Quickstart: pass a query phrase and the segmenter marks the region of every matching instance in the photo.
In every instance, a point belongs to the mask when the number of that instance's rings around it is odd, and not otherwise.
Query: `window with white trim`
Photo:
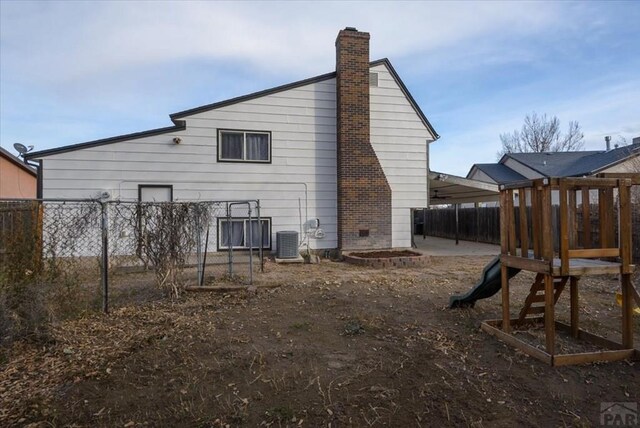
[[[271,136],[270,132],[262,131],[221,130],[220,130],[218,131],[218,160],[232,162],[256,162],[267,163],[271,162]]]
[[[218,228],[218,245],[219,249],[228,249],[230,241],[232,249],[250,249],[250,242],[254,243],[251,248],[258,249],[262,242],[262,249],[267,249],[271,248],[271,223],[269,218],[261,218],[262,230],[260,230],[257,219],[251,219],[251,232],[249,229],[249,219],[239,219],[235,218],[230,220],[226,219],[219,219]],[[249,233],[251,233],[251,241],[249,241]]]

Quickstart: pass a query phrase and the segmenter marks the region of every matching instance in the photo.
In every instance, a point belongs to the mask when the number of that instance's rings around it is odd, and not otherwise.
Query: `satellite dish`
[[[13,146],[16,151],[22,156],[27,153],[33,149],[33,146],[29,146],[27,147],[24,145],[19,143],[15,143]]]
[[[27,147],[22,144],[18,143],[15,143],[13,146],[15,150],[22,154],[26,153],[28,149],[27,148]]]

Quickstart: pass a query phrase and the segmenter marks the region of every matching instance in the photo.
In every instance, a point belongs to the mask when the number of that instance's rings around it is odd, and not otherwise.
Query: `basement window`
[[[221,130],[218,130],[218,161],[223,162],[246,162],[271,163],[271,133],[266,131]]]
[[[251,223],[251,239],[253,249],[258,249],[262,241],[262,249],[271,249],[271,218],[261,218],[260,222],[263,227],[259,228],[257,219],[252,219],[251,221],[247,218],[234,218],[230,220],[226,219],[219,219],[218,226],[218,249],[228,249],[230,245],[234,249],[250,249],[249,232],[249,228]]]

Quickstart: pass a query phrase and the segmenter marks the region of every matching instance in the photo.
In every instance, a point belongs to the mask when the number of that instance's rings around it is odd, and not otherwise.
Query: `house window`
[[[218,136],[218,161],[229,162],[256,162],[267,163],[271,162],[271,132],[258,131],[220,130]]]
[[[141,184],[138,187],[138,198],[140,202],[173,202],[173,185],[159,185],[151,184],[147,185]]]
[[[228,249],[230,245],[234,249],[250,249],[249,233],[250,223],[251,225],[251,247],[255,249],[259,249],[261,242],[263,249],[271,249],[271,222],[269,218],[261,218],[260,221],[263,227],[259,228],[257,219],[241,219],[235,218],[230,220],[226,219],[219,219],[218,228],[218,245],[219,249]]]

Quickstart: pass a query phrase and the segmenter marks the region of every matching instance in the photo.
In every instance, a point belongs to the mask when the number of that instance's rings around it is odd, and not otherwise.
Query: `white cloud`
[[[249,87],[256,90],[295,79],[329,71],[334,67],[334,42],[338,30],[350,25],[371,33],[372,58],[387,57],[402,64],[401,73],[429,86],[428,76],[459,71],[461,76],[473,80],[473,71],[512,63],[537,65],[547,60],[550,48],[569,56],[576,55],[573,43],[561,43],[568,38],[593,42],[612,29],[608,8],[590,4],[553,2],[216,2],[0,2],[0,68],[3,138],[17,139],[24,132],[13,118],[21,116],[34,139],[47,140],[50,135],[62,135],[54,144],[81,141],[83,137],[92,138],[100,131],[117,133],[136,130],[128,127],[157,120],[157,126],[168,125],[166,114],[177,110],[243,93]],[[534,85],[521,84],[518,92],[487,91],[477,99],[449,96],[456,110],[434,111],[431,105],[422,106],[428,114],[454,116],[457,123],[443,133],[436,120],[430,118],[444,139],[432,145],[434,168],[458,167],[457,174],[464,174],[472,162],[494,162],[498,134],[520,126],[524,114],[534,110],[558,115],[562,120],[580,120],[590,145],[598,142],[605,133],[638,134],[638,108],[632,106],[638,98],[637,79],[617,89],[610,81],[594,82],[594,88],[562,102],[550,93],[542,93],[532,105]],[[52,113],[36,108],[38,97],[47,100]],[[30,90],[28,101],[6,88]],[[195,97],[193,78],[207,91]],[[206,68],[193,75],[193,63]],[[77,117],[96,121],[93,128]],[[469,164],[459,161],[462,149]],[[185,67],[167,73],[168,67]],[[56,123],[63,128],[55,132]]]
[[[311,3],[223,2],[119,2],[19,3],[3,4],[2,25],[2,57],[4,70],[27,79],[57,83],[71,82],[76,79],[104,75],[114,71],[175,61],[206,59],[222,61],[237,61],[247,67],[262,69],[274,73],[302,74],[320,72],[333,67],[333,41],[339,28],[349,25],[371,32],[373,56],[403,56],[445,49],[465,41],[508,32],[511,38],[533,33],[558,25],[558,8],[554,4],[508,3],[397,3],[349,3],[317,2]]]

